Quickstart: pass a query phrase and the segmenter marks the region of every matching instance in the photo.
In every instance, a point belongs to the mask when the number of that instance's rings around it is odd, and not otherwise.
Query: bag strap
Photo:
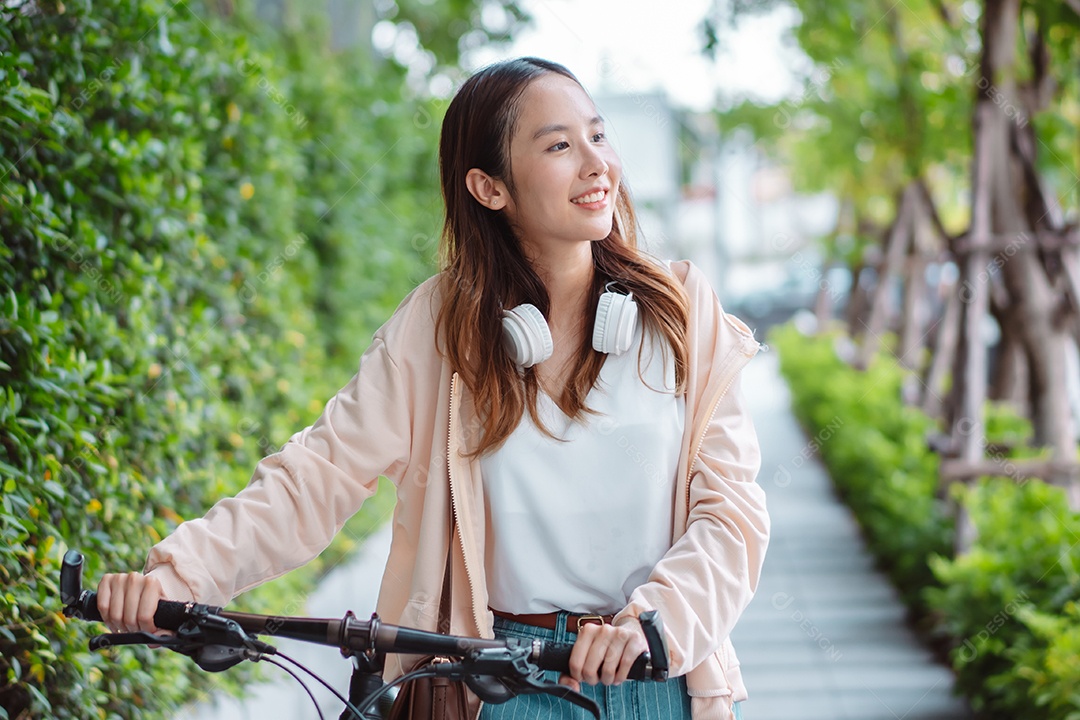
[[[437,632],[444,634],[450,634],[450,610],[452,579],[452,554],[454,538],[456,531],[456,516],[451,505],[451,517],[450,536],[444,573],[443,585],[440,600],[437,627]]]

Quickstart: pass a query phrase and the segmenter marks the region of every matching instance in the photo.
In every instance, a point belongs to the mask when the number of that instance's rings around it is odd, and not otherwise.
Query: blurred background
[[[502,58],[531,54],[566,64],[593,95],[622,157],[648,250],[664,258],[690,258],[707,273],[726,310],[744,319],[771,349],[748,366],[743,383],[759,431],[774,537],[757,597],[740,621],[735,637],[751,697],[744,718],[1075,718],[1080,716],[1080,352],[1080,0],[677,0],[667,3],[549,0],[123,0],[0,0],[0,703],[0,718],[317,717],[306,698],[241,667],[213,680],[181,658],[147,650],[87,652],[90,625],[64,620],[56,592],[60,558],[70,546],[87,552],[89,582],[107,570],[139,569],[150,545],[246,483],[256,462],[311,422],[352,373],[372,334],[409,290],[436,271],[442,216],[436,153],[441,116],[459,84],[479,67]],[[314,563],[237,598],[239,609],[289,614],[364,615],[374,604],[395,496],[386,482]]]

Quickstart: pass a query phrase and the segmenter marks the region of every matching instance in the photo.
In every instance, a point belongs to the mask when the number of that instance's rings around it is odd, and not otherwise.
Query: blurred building
[[[597,93],[592,97],[605,121],[605,129],[623,164],[623,180],[630,189],[643,233],[646,248],[658,255],[670,257],[673,246],[677,246],[677,221],[681,199],[680,167],[678,148],[678,115],[661,93],[610,94]]]
[[[749,135],[736,130],[721,136],[712,113],[691,113],[673,108],[662,93],[600,93],[593,96],[607,123],[608,134],[623,159],[625,177],[638,207],[647,249],[663,257],[688,257],[703,268],[712,280],[723,302],[762,327],[791,315],[798,307],[809,307],[823,282],[841,294],[843,279],[823,273],[815,241],[833,230],[839,205],[832,195],[802,195],[794,192],[788,173],[758,150]]]

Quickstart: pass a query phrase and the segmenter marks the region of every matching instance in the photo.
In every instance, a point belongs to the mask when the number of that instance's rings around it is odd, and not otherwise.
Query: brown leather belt
[[[520,623],[555,631],[559,613],[513,614],[492,609],[493,614],[498,617]],[[587,624],[611,624],[615,615],[577,614],[569,614],[566,623],[567,631],[571,633],[578,633],[580,626]]]

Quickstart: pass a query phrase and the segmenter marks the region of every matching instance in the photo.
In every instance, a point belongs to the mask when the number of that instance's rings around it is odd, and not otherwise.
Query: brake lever
[[[96,636],[89,641],[89,650],[102,650],[113,646],[130,645],[158,645],[167,647],[179,645],[181,641],[173,636],[163,636],[141,631],[132,633],[109,633]]]
[[[277,654],[276,648],[245,633],[236,621],[211,614],[207,614],[184,623],[177,631],[177,635],[163,636],[144,632],[103,634],[90,639],[90,650],[99,650],[114,646],[127,645],[158,645],[192,658],[201,669],[210,672],[220,672],[245,660],[258,661],[264,655]]]
[[[220,672],[245,660],[258,661],[265,655],[277,654],[276,647],[247,635],[237,622],[216,615],[208,614],[195,621],[185,623],[178,631],[177,640],[170,648],[174,651],[191,657],[200,668],[208,672]]]
[[[504,648],[486,648],[473,651],[459,661],[434,665],[434,674],[465,682],[482,701],[493,704],[501,704],[521,694],[545,694],[568,701],[586,710],[598,720],[602,720],[599,707],[594,701],[566,686],[545,680],[541,669],[527,658],[531,650],[528,646]],[[509,677],[504,676],[508,667],[515,673]]]
[[[536,669],[536,673],[508,678],[495,677],[488,675],[469,675],[465,677],[465,682],[473,692],[485,702],[496,704],[505,702],[518,695],[531,694],[544,694],[567,701],[587,711],[597,720],[601,720],[600,708],[596,702],[570,687],[543,679],[543,671]]]

